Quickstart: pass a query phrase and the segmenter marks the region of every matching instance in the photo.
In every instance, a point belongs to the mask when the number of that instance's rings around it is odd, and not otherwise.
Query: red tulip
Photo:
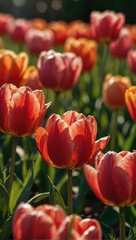
[[[74,39],[76,38],[70,37],[65,41],[64,47],[64,51],[67,52],[72,52],[76,54],[77,56],[81,57],[81,58],[83,62],[83,71],[88,71],[92,70],[96,63],[97,59],[97,45],[95,41],[84,38]]]
[[[52,31],[48,29],[42,30],[40,30],[32,28],[28,30],[25,36],[25,41],[26,47],[27,47],[31,54],[40,54],[40,52],[45,50],[46,51],[50,50],[53,46],[54,40],[54,35]]]
[[[60,226],[56,235],[56,238],[53,240],[67,239],[67,238],[70,234],[71,238],[69,239],[74,240],[80,240],[78,239],[87,240],[97,240],[95,239],[101,240],[102,238],[102,232],[100,224],[97,220],[93,219],[82,219],[80,216],[76,215],[72,214],[74,215],[67,216],[63,222]]]
[[[58,206],[53,206],[45,204],[35,208],[30,205],[26,203],[21,203],[17,208],[15,211],[13,218],[12,225],[12,232],[15,240],[22,240],[26,239],[29,240],[36,239],[34,240],[45,239],[51,239],[53,240],[57,232],[57,230],[61,223],[65,218],[66,216],[63,210],[63,209]]]
[[[28,54],[24,52],[19,52],[21,53],[17,54],[13,51],[9,50],[1,49],[0,52],[0,86],[1,86],[6,83],[11,83],[17,86],[18,87],[26,84],[26,82],[24,79],[24,74],[26,74],[27,69],[29,60],[28,55]]]
[[[5,34],[6,34],[7,29],[7,25],[10,21],[14,19],[13,15],[6,13],[0,13],[0,35]]]
[[[110,108],[116,109],[123,108],[125,105],[126,107],[125,98],[125,91],[132,85],[131,82],[130,78],[127,76],[116,75],[114,76],[111,74],[107,74],[105,77],[104,81],[103,86],[102,94],[104,103]]]
[[[107,11],[102,12],[96,11],[92,11],[90,15],[91,31],[94,39],[98,41],[104,42],[108,42],[117,38],[121,29],[123,26],[125,22],[125,15],[122,13],[117,13],[113,11],[105,10]]]
[[[108,205],[113,206],[115,205],[121,207],[135,205],[136,203],[136,190],[135,192],[136,186],[136,152],[131,152],[123,151],[118,153],[111,151],[110,151],[105,154],[101,154],[97,156],[96,162],[96,166],[95,168],[87,164],[84,167],[84,173],[87,181],[91,189],[102,202]]]
[[[109,47],[111,55],[114,57],[121,58],[126,58],[129,50],[132,48],[133,44],[131,34],[129,29],[125,28],[120,31],[119,36],[115,41],[111,42]]]
[[[73,53],[58,53],[52,50],[51,50],[47,52],[43,50],[39,56],[38,62],[37,64],[39,72],[39,77],[44,87],[51,89],[57,92],[65,91],[70,89],[74,87],[76,84],[81,73],[82,67],[82,61],[80,57],[78,57]]]
[[[25,37],[26,32],[30,29],[31,25],[29,21],[22,18],[16,18],[18,19],[14,19],[7,24],[7,33],[12,41],[15,42],[20,43],[24,43]]]
[[[1,118],[0,119],[0,130],[5,133],[16,136],[25,136],[33,134],[35,131],[41,124],[45,114],[50,104],[45,104],[45,98],[44,93],[40,90],[33,91],[28,87],[23,87],[17,88],[15,85],[11,84],[4,84],[0,89],[0,103],[1,101],[0,114]]]
[[[51,165],[58,168],[72,169],[75,168],[81,168],[85,163],[94,161],[92,159],[95,154],[101,149],[105,147],[110,137],[102,138],[95,142],[97,130],[97,124],[95,118],[92,116],[88,116],[87,118],[82,114],[80,114],[75,111],[68,111],[62,115],[62,117],[56,114],[52,114],[47,121],[45,128],[41,127],[37,129],[35,137],[36,143],[39,151],[46,162]]]
[[[132,49],[130,50],[129,51],[127,57],[127,59],[128,65],[131,71],[135,74],[136,74],[136,50]]]
[[[126,90],[125,95],[125,100],[127,107],[128,110],[134,122],[136,122],[136,86],[131,86],[130,88]]]

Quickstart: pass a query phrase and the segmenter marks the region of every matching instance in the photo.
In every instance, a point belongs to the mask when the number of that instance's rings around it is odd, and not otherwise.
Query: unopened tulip
[[[50,50],[53,46],[54,40],[54,35],[52,31],[48,29],[42,30],[37,29],[33,28],[29,29],[31,30],[28,30],[25,36],[25,42],[26,46],[31,54],[40,54],[40,52],[45,50],[46,51]]]
[[[84,171],[85,177],[90,187],[95,194],[101,201],[107,205],[113,206],[117,206],[121,207],[135,205],[136,203],[136,190],[135,192],[136,186],[136,151],[132,152],[124,151],[118,153],[113,151],[110,151],[105,154],[98,154],[96,160],[96,164],[95,168],[91,166],[88,164],[84,165]]]
[[[131,86],[130,88],[126,90],[125,95],[125,101],[127,106],[128,112],[129,110],[130,115],[134,122],[136,122],[136,86]]]
[[[53,237],[56,236],[57,230],[65,218],[66,217],[65,213],[61,207],[57,206],[52,206],[47,204],[41,205],[35,208],[30,205],[26,203],[21,203],[17,208],[15,211],[13,218],[12,225],[12,232],[15,240],[26,240],[24,239],[30,240],[34,239],[37,240],[44,239],[48,239],[52,240],[56,238]]]
[[[102,12],[96,11],[92,11],[90,15],[91,31],[92,34],[94,39],[99,42],[109,42],[112,40],[116,39],[119,35],[120,30],[121,30],[125,23],[125,15],[122,13],[117,13],[113,11],[111,11],[107,10]]]
[[[69,24],[68,37],[72,37],[76,39],[83,38],[91,39],[91,31],[90,24],[84,22],[80,20],[75,20],[73,21]]]
[[[107,74],[105,77],[103,85],[102,95],[104,103],[110,108],[118,109],[124,107],[126,105],[125,100],[125,92],[131,85],[131,81],[129,77],[127,76],[116,75],[114,76],[111,74]]]
[[[65,41],[64,47],[64,51],[67,52],[72,52],[76,54],[76,55],[81,57],[83,62],[83,71],[88,71],[92,70],[96,63],[97,59],[97,45],[95,41],[84,38],[77,39],[70,37]]]
[[[45,104],[45,98],[44,93],[40,90],[33,91],[28,87],[26,86],[18,88],[15,85],[11,84],[4,84],[0,89],[0,103],[1,101],[0,114],[1,118],[0,119],[0,131],[15,136],[27,136],[33,134],[35,131],[41,124],[48,107],[49,107],[49,104]]]
[[[55,114],[51,115],[47,121],[45,128],[41,127],[38,128],[35,135],[35,138],[38,149],[41,154],[43,158],[48,164],[58,168],[71,169],[77,168],[81,168],[86,162],[92,163],[92,158],[99,150],[104,148],[107,144],[109,140],[109,137],[102,138],[95,142],[97,130],[97,124],[95,118],[92,116],[85,117],[85,115],[81,113],[74,111],[68,111],[61,116]]]
[[[13,42],[20,43],[24,43],[25,37],[26,32],[30,29],[31,25],[29,21],[25,19],[21,18],[16,18],[18,19],[14,19],[10,21],[7,25],[7,33],[10,38]]]
[[[134,49],[130,49],[132,50],[129,50],[127,57],[127,59],[128,65],[131,71],[135,74],[136,74],[136,50]]]
[[[75,86],[78,81],[80,75],[82,70],[82,61],[80,57],[78,57],[73,53],[59,53],[52,50],[48,51],[42,51],[39,56],[37,65],[39,72],[39,77],[44,87],[48,88],[57,92],[59,92],[71,89]]]
[[[24,78],[24,74],[26,74],[27,69],[29,61],[28,54],[24,52],[19,52],[21,53],[17,54],[13,51],[4,49],[1,49],[0,52],[0,86],[1,86],[6,83],[11,83],[17,86],[18,87],[26,84],[26,82]]]
[[[125,28],[120,31],[119,36],[117,39],[117,40],[111,42],[109,47],[111,55],[114,57],[121,59],[126,58],[129,50],[132,48],[133,44],[132,38],[131,35],[130,30],[129,30],[126,28]]]
[[[102,240],[102,230],[99,222],[97,221],[99,220],[91,219],[83,219],[79,216],[75,214],[68,216],[64,219],[64,220],[62,224],[60,226],[56,235],[56,238],[53,240],[67,239],[67,238],[70,234],[72,240],[97,240]]]
[[[31,27],[34,28],[41,30],[45,30],[47,28],[48,24],[45,19],[41,18],[33,18],[29,21],[31,22]]]

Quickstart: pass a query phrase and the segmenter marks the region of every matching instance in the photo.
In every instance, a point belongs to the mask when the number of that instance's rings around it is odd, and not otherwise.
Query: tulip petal
[[[73,167],[72,159],[73,147],[73,143],[70,137],[69,133],[69,129],[67,124],[62,120],[56,120],[50,129],[49,133],[48,134],[47,143],[48,153],[50,158],[55,165],[61,168],[66,168],[68,169]]]
[[[50,160],[47,149],[47,136],[48,138],[47,132],[44,128],[40,127],[36,130],[35,135],[35,139],[38,149],[42,156],[45,161],[49,164],[53,166],[55,166],[53,162],[52,164],[51,158]]]
[[[81,113],[79,113],[75,111],[68,111],[62,115],[62,119],[70,126],[75,122],[81,119],[86,119],[85,115]]]
[[[89,240],[92,239],[90,240],[102,239],[102,232],[101,227],[99,223],[96,219],[82,219],[84,220],[80,221],[79,226],[80,230],[80,234],[81,233],[83,234],[81,235],[83,239]]]
[[[132,188],[131,180],[127,172],[123,169],[117,165],[122,159],[120,155],[114,152],[108,152],[108,153],[104,155],[102,160],[99,165],[98,174],[98,182],[99,188],[103,197],[109,201],[110,205],[124,206],[128,203]]]
[[[103,202],[108,205],[108,201],[103,197],[100,191],[97,177],[97,173],[96,169],[89,165],[90,164],[85,164],[84,167],[84,172],[86,180],[88,184],[96,196]]]

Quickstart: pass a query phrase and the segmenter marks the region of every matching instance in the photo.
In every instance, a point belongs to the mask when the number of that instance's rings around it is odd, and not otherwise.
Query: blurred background
[[[136,0],[0,0],[0,12],[13,14],[15,18],[22,17],[28,19],[34,18],[37,17],[43,18],[47,21],[58,20],[64,20],[67,22],[69,22],[76,19],[80,19],[86,22],[89,22],[89,16],[91,11],[94,10],[98,10],[103,11],[107,9],[116,11],[117,12],[122,12],[125,14],[127,23],[135,23],[136,21]]]

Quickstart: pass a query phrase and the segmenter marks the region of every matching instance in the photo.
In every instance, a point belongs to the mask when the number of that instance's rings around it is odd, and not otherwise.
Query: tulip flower
[[[54,167],[67,169],[80,168],[86,163],[92,161],[92,156],[94,156],[99,150],[104,148],[108,144],[109,137],[102,138],[95,142],[97,130],[97,124],[95,118],[92,116],[85,117],[85,115],[81,113],[74,111],[68,111],[61,116],[57,114],[51,115],[47,120],[45,128],[40,127],[36,130],[35,137],[36,143],[39,151],[46,162]]]
[[[26,75],[25,73],[23,78],[26,83],[27,81],[27,84],[25,84],[33,90],[33,91],[37,89],[42,89],[43,87],[41,82],[39,78],[38,69],[34,66],[30,66],[27,68]]]
[[[114,76],[111,74],[107,74],[105,77],[104,81],[103,86],[102,94],[104,103],[110,108],[115,109],[119,109],[125,106],[126,106],[125,99],[125,91],[132,85],[131,82],[130,78],[127,76],[116,75]]]
[[[37,65],[39,72],[39,77],[44,87],[54,90],[55,92],[59,92],[68,90],[74,87],[76,84],[81,73],[82,67],[82,61],[80,57],[78,57],[73,53],[59,53],[52,50],[48,51],[42,51],[39,56]]]
[[[132,37],[130,32],[131,31],[126,28],[124,28],[120,31],[119,36],[116,40],[111,42],[109,46],[110,52],[112,56],[117,58],[122,59],[126,58],[129,50],[132,48],[133,44]]]
[[[47,28],[48,24],[45,19],[41,18],[33,18],[29,21],[31,22],[31,27],[37,29],[41,30],[45,30]]]
[[[10,21],[14,19],[13,15],[12,15],[8,13],[0,13],[0,35],[6,34],[7,29],[7,25]]]
[[[95,40],[99,42],[109,42],[112,40],[116,40],[114,39],[118,38],[120,30],[121,30],[125,23],[125,15],[122,13],[117,13],[113,11],[105,10],[107,11],[101,12],[97,11],[93,11],[90,13],[90,17],[91,29],[92,35]]]
[[[100,224],[97,219],[83,219],[79,216],[75,214],[74,214],[66,217],[60,226],[57,232],[56,236],[54,240],[67,239],[68,236],[72,236],[71,237],[70,239],[75,240],[81,239],[86,240],[94,240],[99,239],[97,240],[102,240],[102,232]]]
[[[35,131],[41,124],[48,107],[49,107],[49,103],[45,105],[45,98],[44,93],[40,90],[33,91],[28,87],[26,86],[18,88],[15,85],[11,84],[5,84],[1,86],[0,91],[0,103],[1,101],[0,114],[1,118],[0,119],[0,131],[15,136],[27,136],[33,134]]]
[[[128,66],[133,73],[136,74],[136,50],[132,49],[130,50],[129,51],[127,56],[127,60]]]
[[[64,44],[64,51],[67,52],[72,52],[76,54],[76,55],[81,57],[83,62],[83,67],[82,71],[88,71],[92,70],[96,63],[97,59],[97,45],[95,41],[84,38],[76,39],[72,37],[68,37]]]
[[[95,164],[95,168],[87,164],[84,167],[84,171],[85,177],[90,187],[95,194],[101,201],[107,205],[114,206],[121,206],[119,207],[130,206],[136,204],[136,190],[135,192],[136,186],[136,151],[132,152],[124,151],[118,153],[113,151],[110,151],[105,154],[98,154]]]
[[[27,203],[21,203],[17,208],[15,211],[13,218],[12,225],[12,232],[15,240],[22,240],[26,239],[29,240],[36,239],[34,240],[45,239],[49,239],[53,240],[56,235],[58,229],[60,225],[66,217],[65,213],[61,207],[57,206],[52,206],[47,204],[41,205],[35,208],[30,205]]]
[[[52,31],[48,29],[42,30],[37,29],[33,28],[30,28],[25,35],[25,43],[27,48],[31,54],[40,54],[40,52],[45,50],[46,51],[50,50],[53,46],[54,40],[54,35]]]
[[[85,177],[91,189],[94,193],[99,199],[101,201],[107,205],[112,206],[118,206],[120,211],[120,239],[125,239],[125,217],[124,206],[131,206],[136,204],[136,190],[135,192],[136,186],[136,151],[132,152],[124,151],[118,153],[113,151],[110,151],[105,154],[100,153],[97,156],[95,164],[95,168],[89,165],[88,164],[84,165],[84,171]]]
[[[30,29],[31,25],[29,21],[22,18],[16,18],[18,19],[14,19],[7,24],[7,33],[10,38],[13,42],[20,43],[24,43],[25,37],[26,32]]]
[[[11,50],[1,49],[0,52],[0,86],[1,86],[6,83],[11,83],[17,86],[17,87],[22,86],[26,84],[26,80],[24,80],[28,78],[23,79],[25,73],[26,76],[26,73],[29,61],[28,54],[24,52],[21,52],[18,54]]]
[[[136,86],[132,86],[126,90],[125,95],[125,99],[126,105],[130,115],[134,122],[136,122]]]
[[[63,45],[67,37],[68,31],[68,24],[66,22],[62,21],[51,21],[48,25],[48,29],[52,30],[54,34],[55,39],[54,40],[54,44],[57,45]]]
[[[92,38],[91,33],[91,31],[90,24],[88,24],[80,20],[76,20],[72,21],[69,25],[68,33],[68,37],[72,37],[76,39],[83,38],[91,39]]]

